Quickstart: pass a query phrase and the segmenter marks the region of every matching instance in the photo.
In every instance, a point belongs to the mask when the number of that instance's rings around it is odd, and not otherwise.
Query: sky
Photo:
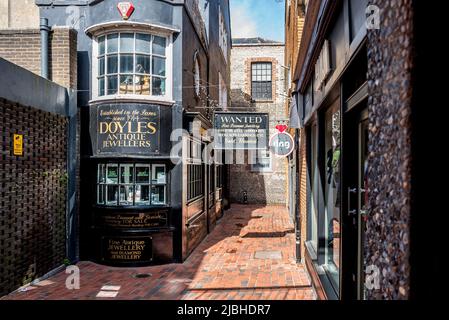
[[[284,42],[284,8],[285,4],[284,0],[230,0],[232,37],[235,38],[259,37]]]

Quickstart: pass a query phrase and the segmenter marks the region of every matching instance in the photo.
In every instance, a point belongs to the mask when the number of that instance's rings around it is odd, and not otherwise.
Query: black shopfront
[[[366,82],[367,64],[365,15],[366,1],[354,0],[322,1],[319,10],[315,14],[322,17],[316,20],[315,31],[308,49],[311,55],[301,72],[298,83],[298,99],[299,111],[305,133],[307,168],[307,197],[305,263],[310,273],[319,297],[325,299],[363,299],[365,290],[364,281],[365,272],[364,257],[364,225],[368,189],[365,176],[367,167],[368,123],[367,99],[368,95]]]
[[[100,263],[116,265],[144,265],[173,261],[173,233],[175,229],[170,202],[171,171],[174,166],[169,158],[169,140],[171,124],[171,108],[163,105],[136,103],[109,103],[90,106],[90,136],[94,152],[88,163],[89,175],[88,192],[84,192],[88,200],[90,211],[88,236],[91,240],[90,253],[92,259]]]
[[[58,2],[36,0],[41,17],[48,19],[49,25],[69,25],[77,29],[77,68],[73,74],[77,79],[77,102],[79,113],[79,159],[73,159],[79,169],[79,197],[69,200],[79,204],[79,215],[72,217],[68,224],[75,229],[77,246],[74,260],[89,260],[104,264],[118,266],[137,266],[184,261],[195,248],[215,226],[218,219],[223,216],[227,191],[226,169],[223,160],[203,162],[202,153],[212,141],[203,133],[212,127],[212,118],[214,109],[227,108],[228,92],[217,90],[220,76],[224,80],[222,88],[229,87],[228,64],[230,57],[230,22],[228,1],[213,1],[204,6],[196,2],[148,0],[121,1],[101,0]],[[195,135],[192,130],[194,119],[201,123],[200,135]]]

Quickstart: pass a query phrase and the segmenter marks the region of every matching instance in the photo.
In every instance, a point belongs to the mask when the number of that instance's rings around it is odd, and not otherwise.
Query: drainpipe
[[[44,78],[49,79],[49,33],[51,29],[48,25],[48,19],[46,18],[41,18],[40,21],[41,44],[41,76]]]

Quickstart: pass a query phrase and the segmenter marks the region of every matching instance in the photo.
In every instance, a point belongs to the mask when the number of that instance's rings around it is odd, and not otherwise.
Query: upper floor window
[[[199,62],[198,53],[195,53],[194,62],[194,90],[196,97],[200,97],[201,81],[200,70],[200,66]]]
[[[223,110],[227,110],[228,102],[228,93],[226,83],[221,73],[219,71],[219,107]]]
[[[105,96],[121,94],[128,94],[152,96],[166,96],[167,68],[167,38],[159,36],[143,33],[117,32],[98,37],[97,73],[98,89],[98,96]]]
[[[272,172],[272,159],[271,154],[269,151],[265,150],[256,150],[258,151],[253,151],[251,154],[252,158],[251,171],[256,172]]]
[[[224,56],[226,63],[228,59],[228,35],[225,22],[225,19],[221,9],[221,6],[219,6],[219,45],[221,49]]]
[[[251,95],[254,100],[272,100],[272,62],[258,62],[256,63],[252,63],[251,70]]]

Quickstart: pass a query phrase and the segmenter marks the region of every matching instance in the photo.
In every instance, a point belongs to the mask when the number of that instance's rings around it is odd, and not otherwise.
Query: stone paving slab
[[[304,266],[295,262],[295,241],[292,223],[285,208],[277,206],[261,206],[233,205],[216,227],[183,264],[174,264],[137,268],[121,268],[105,266],[86,261],[78,262],[81,278],[79,290],[69,290],[64,286],[68,275],[62,272],[39,284],[27,287],[31,290],[21,292],[17,291],[0,299],[42,299],[46,300],[73,299],[123,300],[134,299],[165,300],[175,299],[196,300],[277,300],[310,300],[316,298]],[[140,278],[135,275],[149,273],[152,277]]]

